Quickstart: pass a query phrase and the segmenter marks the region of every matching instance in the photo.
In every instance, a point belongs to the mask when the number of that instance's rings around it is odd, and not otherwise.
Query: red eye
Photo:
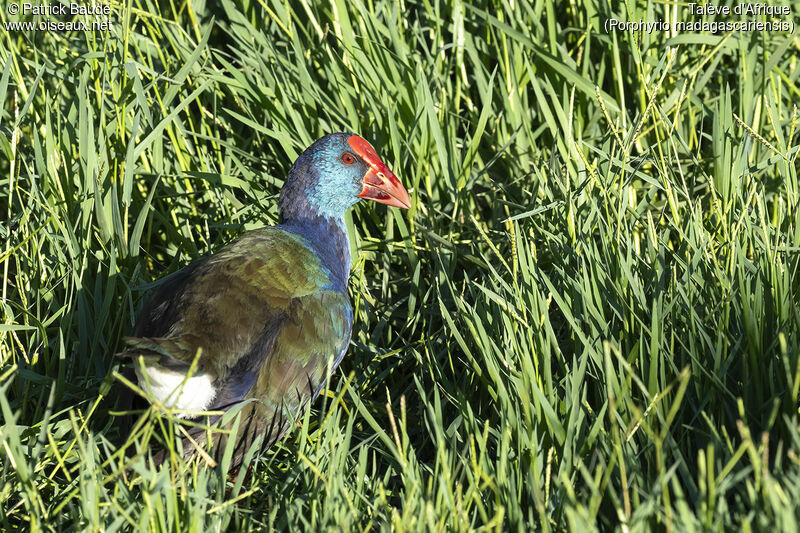
[[[349,165],[354,163],[355,161],[354,157],[351,154],[347,153],[342,156],[342,160],[344,163]]]

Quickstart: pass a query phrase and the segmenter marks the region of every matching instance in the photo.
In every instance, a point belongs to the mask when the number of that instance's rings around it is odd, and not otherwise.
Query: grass
[[[685,6],[673,3],[540,2],[493,0],[478,3],[237,0],[206,2],[136,0],[112,4],[111,32],[0,31],[0,211],[2,298],[0,333],[0,524],[4,530],[215,531],[232,529],[445,530],[797,530],[800,498],[800,193],[798,181],[799,37],[782,32],[672,33],[603,32],[605,19],[691,21]],[[361,132],[413,193],[411,212],[360,204],[348,219],[354,253],[351,288],[357,319],[349,355],[297,430],[252,463],[251,475],[232,478],[194,462],[149,466],[141,442],[174,428],[153,410],[145,414],[136,439],[119,433],[115,356],[152,281],[217,248],[244,230],[276,221],[276,194],[293,159],[315,138],[337,129]],[[0,22],[42,19],[10,16],[4,8]]]

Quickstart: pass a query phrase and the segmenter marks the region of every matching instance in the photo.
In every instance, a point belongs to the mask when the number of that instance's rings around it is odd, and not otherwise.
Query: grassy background
[[[0,263],[2,279],[0,338],[0,525],[3,529],[217,531],[232,528],[511,530],[798,528],[800,492],[800,286],[800,198],[798,171],[799,38],[779,31],[720,34],[603,32],[604,20],[703,20],[679,4],[496,0],[485,2],[223,0],[219,2],[134,0],[113,6],[111,32],[0,31]],[[217,249],[245,229],[276,222],[276,194],[293,159],[315,138],[337,129],[361,132],[413,193],[411,212],[360,204],[348,221],[355,252],[351,288],[357,316],[350,353],[298,430],[253,463],[252,475],[227,478],[215,470],[175,462],[159,469],[120,453],[162,426],[149,412],[136,440],[120,434],[114,407],[114,358],[151,281]],[[45,20],[40,17],[10,17],[4,9],[0,21]],[[800,21],[798,3],[784,21]]]

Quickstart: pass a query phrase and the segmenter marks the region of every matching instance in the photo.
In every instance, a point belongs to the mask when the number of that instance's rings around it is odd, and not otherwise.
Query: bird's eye
[[[355,159],[351,154],[347,153],[346,153],[342,156],[342,160],[344,163],[349,165],[355,163]]]

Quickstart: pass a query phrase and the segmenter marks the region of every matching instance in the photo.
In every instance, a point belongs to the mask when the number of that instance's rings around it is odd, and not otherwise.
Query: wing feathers
[[[265,228],[245,235],[213,256],[193,263],[161,284],[142,310],[134,338],[125,338],[130,347],[124,355],[143,353],[159,356],[157,364],[171,371],[187,371],[198,349],[202,349],[197,370],[212,377],[215,394],[209,410],[226,410],[248,398],[256,398],[257,402],[241,409],[248,418],[243,440],[254,441],[262,436],[265,444],[270,444],[282,436],[289,427],[287,421],[320,392],[327,376],[338,364],[347,348],[353,319],[349,298],[346,293],[332,290],[329,274],[303,238],[276,228]]]

